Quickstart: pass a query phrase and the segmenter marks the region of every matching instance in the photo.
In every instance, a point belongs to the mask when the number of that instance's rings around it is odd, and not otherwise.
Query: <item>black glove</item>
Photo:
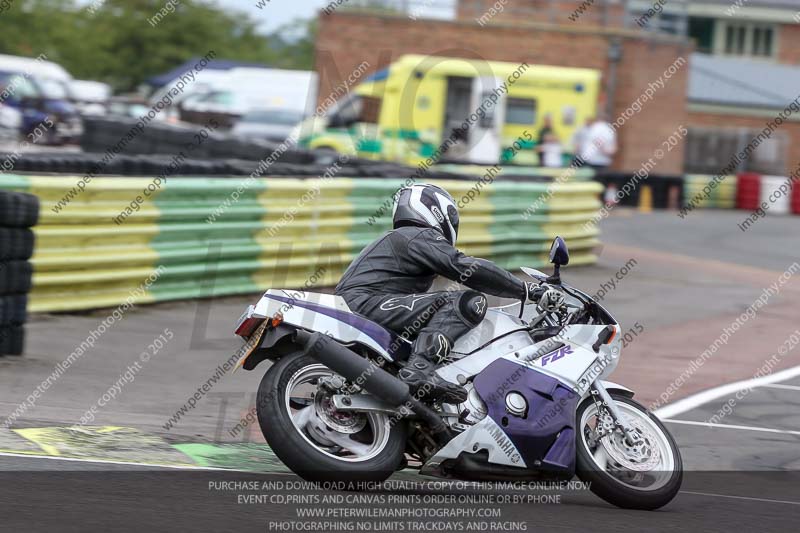
[[[543,284],[544,292],[539,297],[537,301],[537,308],[542,312],[558,312],[565,304],[565,300],[564,293],[557,289]]]
[[[525,282],[527,295],[526,301],[535,303],[539,301],[542,295],[547,291],[548,287],[543,284],[539,284],[532,282]]]

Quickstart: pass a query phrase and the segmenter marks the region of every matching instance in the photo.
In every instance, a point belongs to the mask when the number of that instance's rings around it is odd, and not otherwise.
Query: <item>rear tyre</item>
[[[637,402],[618,393],[610,392],[611,397],[636,434],[638,445],[628,446],[619,429],[604,438],[593,440],[593,433],[602,420],[591,397],[583,401],[577,409],[577,475],[581,480],[590,484],[590,490],[605,501],[622,508],[644,510],[654,510],[666,505],[676,496],[681,486],[683,471],[681,455],[674,439],[658,418]]]
[[[326,399],[327,391],[319,386],[320,382],[337,375],[311,357],[298,353],[283,358],[272,366],[263,377],[257,393],[257,415],[263,435],[278,458],[294,472],[304,479],[319,482],[382,482],[397,470],[403,459],[406,441],[406,428],[404,422],[392,424],[388,415],[377,413],[347,413],[336,411]],[[355,489],[359,486],[348,486]]]

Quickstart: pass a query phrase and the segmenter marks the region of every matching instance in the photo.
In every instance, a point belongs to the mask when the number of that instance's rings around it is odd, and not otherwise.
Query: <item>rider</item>
[[[486,313],[487,301],[481,291],[497,296],[534,301],[539,295],[535,284],[523,281],[489,261],[464,255],[454,247],[459,227],[459,217],[453,197],[440,187],[428,184],[417,184],[400,189],[396,194],[393,215],[393,228],[366,247],[347,269],[334,292],[343,297],[351,309],[408,338],[416,332],[411,357],[397,375],[421,398],[438,399],[448,403],[460,403],[466,400],[467,392],[463,387],[447,382],[434,373],[435,367],[446,359],[455,341],[481,322]],[[452,290],[428,293],[437,274],[475,290]]]

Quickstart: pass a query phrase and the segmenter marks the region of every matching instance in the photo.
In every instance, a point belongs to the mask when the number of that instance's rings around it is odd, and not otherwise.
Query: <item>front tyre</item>
[[[610,392],[612,398],[630,428],[634,440],[633,444],[628,443],[621,431],[614,429],[613,421],[608,413],[599,409],[591,397],[583,401],[577,409],[576,420],[578,424],[577,445],[577,475],[583,481],[589,483],[593,493],[611,504],[627,509],[652,510],[662,507],[671,501],[680,489],[683,473],[682,461],[679,450],[673,438],[658,418],[637,402],[618,393]]]
[[[278,458],[289,468],[305,480],[321,482],[382,482],[395,472],[403,459],[406,441],[405,422],[392,423],[388,415],[380,413],[357,413],[336,411],[331,402],[329,388],[320,386],[337,374],[307,355],[296,354],[282,359],[271,367],[261,381],[257,396],[257,415],[263,435]]]

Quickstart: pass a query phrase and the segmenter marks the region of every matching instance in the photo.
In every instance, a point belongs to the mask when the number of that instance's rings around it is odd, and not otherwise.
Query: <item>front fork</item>
[[[610,395],[600,381],[597,381],[592,384],[591,393],[594,401],[597,406],[599,411],[604,407],[612,418],[616,428],[624,433],[627,444],[632,446],[635,444],[635,440],[623,416]]]

